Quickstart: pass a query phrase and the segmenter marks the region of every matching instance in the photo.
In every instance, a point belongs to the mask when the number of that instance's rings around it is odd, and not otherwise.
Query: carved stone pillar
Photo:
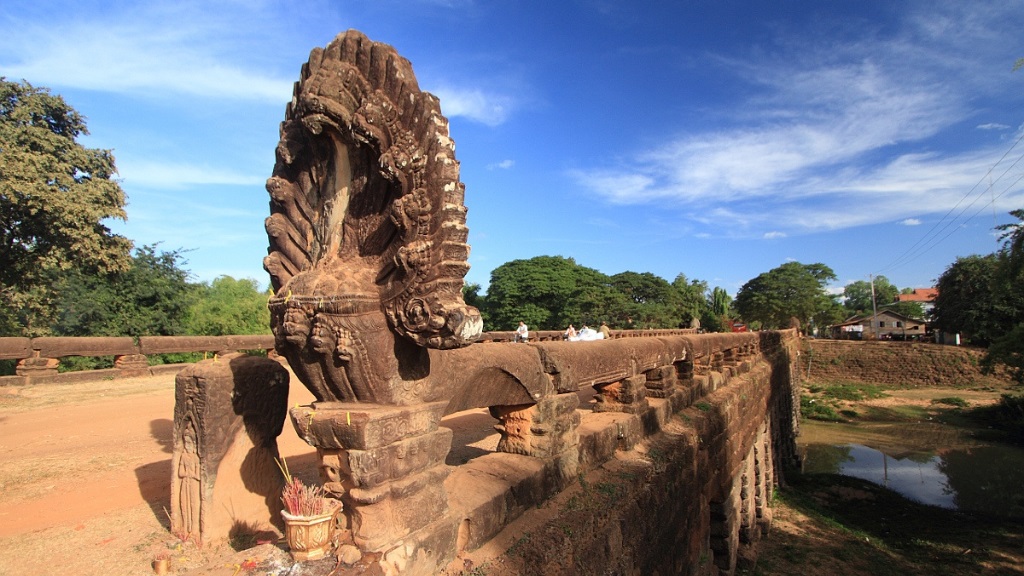
[[[657,398],[665,398],[671,395],[676,388],[677,380],[677,376],[675,366],[671,365],[657,367],[645,373],[646,381],[646,395]]]
[[[145,375],[149,373],[148,357],[142,354],[128,354],[115,356],[115,368],[119,369],[124,377]]]
[[[550,490],[559,491],[576,479],[579,461],[579,438],[578,427],[581,422],[581,416],[576,410],[579,405],[579,397],[575,392],[544,397],[535,404],[514,406],[491,406],[490,413],[501,422],[496,428],[502,433],[496,451],[521,454],[544,459],[547,464],[547,479]]]
[[[27,378],[46,376],[54,376],[58,374],[59,359],[42,357],[33,357],[19,360],[16,366],[16,374]]]
[[[318,402],[310,406],[298,406],[290,409],[290,416],[300,436],[317,449],[321,462],[321,475],[326,492],[342,499],[356,545],[365,550],[384,551],[387,546],[429,526],[445,516],[448,511],[448,499],[443,484],[450,470],[444,463],[451,446],[452,431],[438,426],[446,404],[442,402],[407,406],[389,406],[360,403]],[[428,532],[446,534],[445,530]]]
[[[711,371],[721,371],[725,361],[725,354],[722,352],[713,352],[711,358],[710,363],[710,367]]]
[[[282,365],[266,358],[231,354],[188,366],[177,375],[175,382],[174,441],[171,481],[171,532],[180,537],[205,542],[227,539],[232,531],[244,527],[255,532],[270,531],[271,525],[280,526],[281,492],[284,482],[275,460],[279,455],[276,440],[283,428],[287,407],[289,374]]]
[[[646,411],[649,406],[646,396],[647,392],[647,377],[642,374],[608,384],[598,384],[593,387],[598,391],[594,412],[620,412],[632,414],[640,414]]]

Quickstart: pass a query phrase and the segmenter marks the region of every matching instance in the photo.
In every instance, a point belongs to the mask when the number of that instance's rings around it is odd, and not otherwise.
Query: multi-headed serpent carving
[[[276,294],[269,303],[278,349],[319,400],[402,404],[420,401],[407,382],[424,377],[428,362],[425,348],[448,349],[471,343],[483,329],[478,310],[465,304],[460,290],[469,267],[464,190],[447,125],[436,97],[419,89],[410,63],[388,45],[373,42],[357,31],[347,31],[324,48],[314,49],[303,69],[281,127],[275,169],[266,186],[271,198],[271,216],[265,221],[271,248],[264,262]]]

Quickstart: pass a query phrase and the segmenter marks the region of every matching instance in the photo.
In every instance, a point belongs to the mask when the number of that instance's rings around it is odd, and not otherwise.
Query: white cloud
[[[978,129],[985,130],[1006,130],[1012,128],[1009,126],[1004,124],[998,123],[985,123],[977,126]]]
[[[903,219],[922,213],[922,206],[937,213],[958,205],[970,206],[967,213],[982,206],[976,185],[1005,150],[1005,141],[995,141],[976,149],[945,151],[930,139],[956,127],[973,114],[965,85],[992,95],[1005,94],[1011,87],[978,79],[996,66],[982,56],[956,48],[982,40],[988,45],[992,28],[981,23],[999,19],[980,6],[972,12],[954,3],[944,7],[952,21],[966,20],[972,24],[951,38],[935,29],[932,20],[908,18],[902,36],[880,37],[867,32],[859,39],[832,38],[827,49],[812,43],[780,49],[780,53],[753,59],[741,54],[720,58],[718,62],[753,83],[754,96],[718,114],[731,114],[734,127],[712,131],[683,133],[658,147],[629,157],[618,167],[574,171],[569,175],[585,188],[612,204],[654,204],[687,209],[689,218],[699,221],[711,214],[728,215],[732,234],[761,236],[835,229]],[[1020,200],[1024,193],[1015,190],[996,202],[999,210]]]
[[[764,234],[762,238],[770,240],[773,239],[778,239],[787,237],[787,233],[776,231],[772,231]]]
[[[176,189],[191,186],[202,185],[263,186],[267,177],[240,173],[215,167],[185,164],[160,163],[141,161],[122,160],[118,172],[124,187],[141,187],[161,189]]]
[[[921,224],[921,220],[916,218],[908,218],[904,220],[900,223],[906,226],[917,226]]]
[[[496,163],[487,164],[487,170],[502,169],[510,169],[515,166],[515,161],[510,159],[506,159]]]
[[[447,118],[461,117],[490,126],[498,126],[506,121],[515,106],[514,100],[509,96],[497,93],[486,92],[477,88],[459,88],[448,86],[443,86],[429,90],[440,99],[442,112]]]
[[[227,33],[232,28],[216,17],[231,20],[228,16],[185,3],[176,7],[164,6],[79,15],[56,22],[50,20],[10,22],[0,42],[0,65],[7,77],[27,79],[34,84],[120,93],[143,94],[156,97],[170,94],[280,103],[287,102],[291,95],[292,79],[275,77],[244,63],[246,46],[235,46]],[[238,25],[249,24],[239,17]]]

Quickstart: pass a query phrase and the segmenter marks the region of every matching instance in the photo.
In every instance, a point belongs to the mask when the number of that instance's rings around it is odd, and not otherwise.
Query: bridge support
[[[515,453],[540,458],[545,462],[546,474],[546,483],[553,491],[559,491],[575,481],[579,463],[579,426],[582,418],[576,410],[579,405],[579,396],[575,393],[566,393],[543,398],[537,404],[514,406],[491,406],[490,413],[501,422],[497,427],[501,435],[497,448],[499,452]]]
[[[318,402],[310,406],[297,406],[290,410],[291,419],[299,435],[317,449],[324,489],[344,502],[343,512],[356,545],[363,550],[387,552],[389,545],[418,533],[437,541],[434,550],[449,550],[455,545],[456,523],[444,519],[448,511],[448,498],[443,486],[450,470],[444,462],[451,446],[452,431],[438,426],[446,403],[431,403],[408,406],[371,405],[362,403]]]

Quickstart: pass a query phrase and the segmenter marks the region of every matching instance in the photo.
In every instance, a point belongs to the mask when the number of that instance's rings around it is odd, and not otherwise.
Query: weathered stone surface
[[[554,388],[550,378],[543,370],[536,347],[511,344],[497,344],[485,346],[474,346],[454,350],[430,351],[431,375],[427,382],[438,396],[449,401],[444,414],[449,414],[471,408],[534,403],[541,398],[554,394]]]
[[[483,329],[478,310],[464,304],[461,292],[469,252],[463,194],[454,147],[436,97],[419,89],[410,63],[385,44],[373,42],[352,29],[334,39],[326,48],[313,50],[304,68],[283,122],[274,173],[267,183],[272,212],[266,223],[271,250],[264,263],[276,293],[270,304],[277,350],[287,358],[294,371],[319,400],[403,404],[427,401],[410,393],[407,382],[425,377],[429,371],[426,348],[453,349],[474,341]]]
[[[677,368],[673,365],[668,365],[655,368],[645,373],[646,381],[647,395],[653,397],[662,398],[666,398],[674,391],[677,381]]]
[[[336,482],[341,483],[345,490],[356,488],[370,489],[389,481],[403,478],[443,463],[451,447],[452,430],[445,428],[441,428],[435,431],[380,447],[364,450],[349,449],[330,451],[322,448],[319,453],[322,462],[349,472],[344,476],[338,475]]]
[[[639,414],[646,411],[649,405],[646,399],[647,390],[646,386],[647,378],[643,375],[627,377],[622,380],[608,384],[599,384],[594,386],[598,393],[595,399],[594,412],[623,412],[633,414]]]
[[[298,433],[308,443],[322,449],[352,449],[365,450],[383,447],[396,442],[429,433],[437,429],[445,407],[445,403],[422,404],[411,406],[385,406],[355,403],[318,402],[311,406],[295,406],[290,411],[291,419]]]
[[[131,337],[42,337],[32,339],[32,346],[39,356],[44,357],[57,358],[65,356],[106,356],[132,354],[138,354],[139,350]]]
[[[144,336],[139,338],[139,347],[142,353],[147,355],[171,353],[178,353],[202,351],[211,352],[253,350],[269,350],[274,348],[274,335],[231,335],[229,336]]]
[[[19,376],[34,377],[41,375],[56,375],[59,362],[57,358],[36,357],[21,359],[16,366],[16,372]]]
[[[583,342],[544,342],[534,345],[540,352],[545,372],[551,375],[554,386],[559,393],[574,392],[586,386],[611,383],[662,366],[672,364],[671,357],[664,343],[658,338],[623,338],[612,340],[602,340]]]
[[[174,430],[171,484],[171,530],[176,535],[206,543],[227,538],[232,529],[243,526],[248,530],[265,530],[280,523],[280,496],[284,481],[275,461],[278,455],[276,438],[282,430],[287,406],[289,373],[278,363],[270,359],[234,354],[191,365],[176,376]]]
[[[4,360],[11,359],[23,359],[32,356],[31,339],[22,337],[5,337],[0,339],[0,359]]]
[[[148,374],[149,365],[147,356],[141,354],[130,354],[115,357],[115,367],[119,370],[126,376],[138,376]]]

